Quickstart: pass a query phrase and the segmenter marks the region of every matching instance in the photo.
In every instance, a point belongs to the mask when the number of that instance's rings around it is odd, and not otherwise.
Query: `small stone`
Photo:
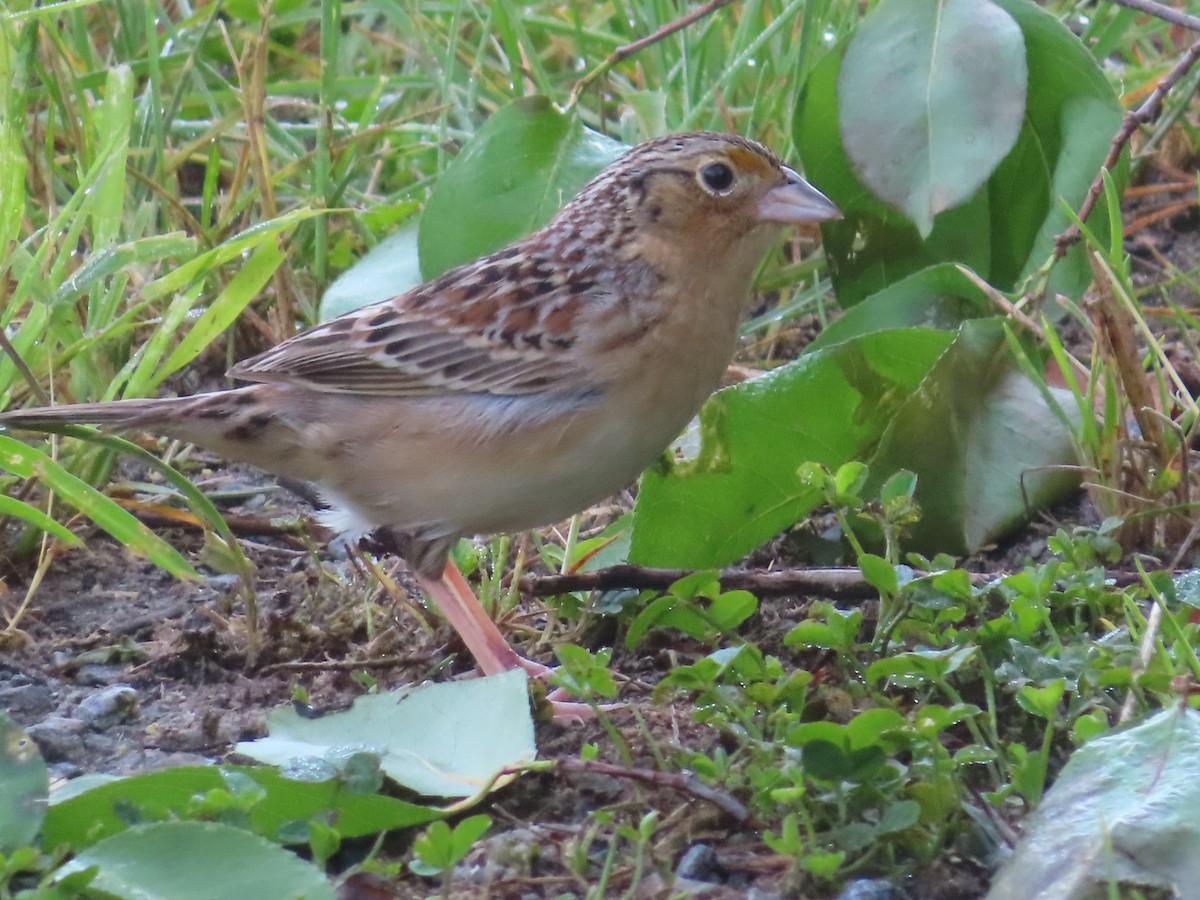
[[[76,719],[57,716],[52,716],[25,729],[38,746],[46,763],[70,762],[81,760],[85,751],[83,737],[86,727],[84,723]]]
[[[132,719],[138,715],[138,695],[136,689],[126,684],[116,684],[92,693],[85,697],[79,704],[75,712],[75,717],[98,729],[105,729]]]
[[[717,856],[713,848],[709,845],[702,843],[698,843],[689,847],[682,855],[676,867],[675,873],[677,877],[686,879],[702,881],[716,881]]]
[[[5,709],[16,721],[32,721],[52,711],[55,704],[52,690],[48,686],[31,683],[0,687],[0,709]]]
[[[80,666],[75,675],[74,681],[79,685],[92,686],[101,686],[110,685],[119,680],[124,674],[124,666],[116,665],[88,663]]]

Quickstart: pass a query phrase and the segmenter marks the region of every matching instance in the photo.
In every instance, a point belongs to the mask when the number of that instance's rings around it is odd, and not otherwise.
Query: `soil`
[[[426,612],[400,564],[388,566],[403,595],[391,597],[352,558],[294,534],[255,534],[253,524],[310,512],[303,503],[256,472],[199,455],[191,461],[199,479],[241,499],[222,510],[239,518],[247,555],[257,569],[258,638],[248,635],[238,576],[218,571],[196,530],[157,526],[159,534],[199,565],[205,577],[200,583],[180,582],[96,532],[82,532],[87,548],[65,551],[51,564],[19,621],[19,631],[0,648],[0,707],[31,732],[58,780],[92,772],[125,774],[181,764],[208,764],[227,759],[235,742],[262,736],[264,714],[291,701],[299,686],[317,711],[343,708],[365,689],[353,673],[365,671],[383,688],[465,675],[471,670],[455,635]],[[585,844],[590,812],[603,807],[636,821],[653,808],[663,824],[636,897],[652,898],[681,892],[704,898],[803,896],[789,879],[784,860],[767,849],[759,832],[694,794],[601,771],[568,775],[526,775],[493,795],[485,805],[495,825],[456,873],[453,895],[523,898],[582,896],[588,887],[566,866],[566,856]],[[703,645],[661,641],[632,654],[616,649],[612,667],[623,678],[622,707],[610,714],[632,757],[622,761],[602,724],[538,724],[537,742],[542,759],[578,759],[585,742],[600,745],[600,760],[657,772],[657,757],[681,747],[709,750],[721,741],[716,731],[694,723],[686,704],[652,702],[651,687],[673,665],[691,661],[708,651]],[[962,855],[928,866],[903,885],[862,879],[845,890],[844,898],[955,900],[983,896],[990,876],[984,862]],[[1195,210],[1129,240],[1139,277],[1162,279],[1163,256],[1194,272],[1200,251]],[[1044,535],[1055,525],[1094,518],[1086,503],[1076,503],[976,562],[983,568],[1006,568],[1045,551]],[[767,652],[782,651],[781,636],[805,613],[806,597],[765,601],[745,632]],[[539,601],[529,600],[502,617],[501,626],[527,655],[552,663],[548,645],[537,641],[549,613]],[[397,884],[361,875],[342,887],[342,897],[425,897],[437,887],[406,872]],[[0,562],[0,607],[10,618],[19,608],[34,575],[34,560]],[[746,561],[749,566],[792,561],[798,552],[795,537],[776,541]],[[815,328],[805,319],[780,333],[774,352],[790,355]],[[612,620],[598,619],[590,632],[566,637],[595,649],[613,644]],[[635,877],[631,865],[620,863],[608,881],[611,896],[624,892]],[[411,834],[392,835],[384,855],[401,859]],[[349,867],[371,847],[347,846],[335,861]],[[1194,307],[1195,293],[1177,284],[1170,299]],[[1182,368],[1192,360],[1183,335],[1173,345]],[[601,864],[608,844],[597,840],[589,852]],[[121,474],[132,481],[148,480],[146,473],[127,467]],[[385,663],[350,668],[343,661],[366,659]],[[12,546],[12,534],[0,533],[0,546]]]

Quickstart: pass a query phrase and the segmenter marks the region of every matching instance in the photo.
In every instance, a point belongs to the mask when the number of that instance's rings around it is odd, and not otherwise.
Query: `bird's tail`
[[[152,428],[155,424],[173,419],[190,398],[163,398],[159,399],[136,399],[11,410],[0,413],[0,427],[37,431],[65,424],[95,424],[118,430],[136,428]]]
[[[309,447],[304,434],[307,407],[287,385],[259,385],[176,398],[135,399],[16,410],[0,413],[0,429],[52,430],[64,424],[92,424],[116,431],[142,430],[201,445],[229,459],[238,459],[274,473],[305,480],[315,480],[321,471],[321,450]]]

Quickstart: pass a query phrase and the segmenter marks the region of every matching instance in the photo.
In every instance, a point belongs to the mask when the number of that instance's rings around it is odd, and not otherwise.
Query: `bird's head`
[[[701,132],[667,136],[639,145],[621,157],[589,184],[561,213],[557,223],[578,232],[593,246],[604,245],[626,257],[631,251],[665,265],[669,256],[685,264],[716,263],[731,253],[752,267],[785,226],[841,218],[837,207],[764,146],[736,135]]]

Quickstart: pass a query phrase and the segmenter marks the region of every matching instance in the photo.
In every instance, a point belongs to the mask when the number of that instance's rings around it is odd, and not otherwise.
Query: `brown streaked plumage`
[[[736,330],[756,264],[787,224],[836,218],[837,209],[762,146],[737,136],[697,133],[668,136],[637,146],[600,174],[543,229],[499,251],[389,300],[375,303],[309,330],[230,370],[251,386],[192,397],[23,410],[0,414],[0,425],[32,428],[68,420],[161,432],[290,477],[314,481],[345,512],[336,524],[344,528],[386,526],[404,537],[406,559],[487,674],[524,664],[485,615],[459,573],[446,562],[449,549],[461,535],[526,529],[564,518],[627,485],[674,439],[716,385],[735,348]]]

